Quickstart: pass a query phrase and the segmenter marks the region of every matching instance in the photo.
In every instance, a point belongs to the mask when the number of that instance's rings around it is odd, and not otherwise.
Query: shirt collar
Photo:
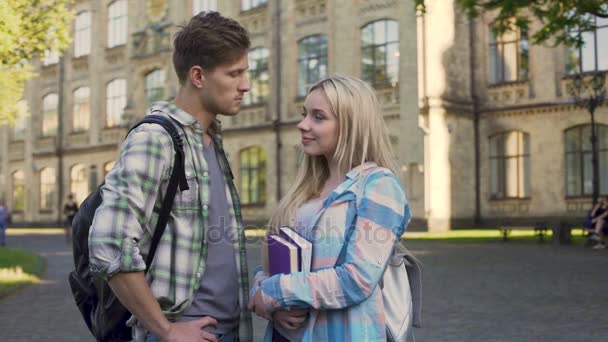
[[[197,129],[203,129],[202,125],[190,114],[184,111],[178,107],[172,102],[158,101],[160,102],[154,102],[151,107],[151,112],[156,111],[160,111],[167,114],[172,118],[177,121],[183,126],[192,126]],[[217,133],[221,132],[221,122],[216,118],[210,128],[212,132]]]
[[[364,163],[350,170],[346,175],[347,178],[352,179],[356,178],[357,177],[362,173],[367,170],[371,168],[377,167],[377,164],[374,162],[364,162]]]

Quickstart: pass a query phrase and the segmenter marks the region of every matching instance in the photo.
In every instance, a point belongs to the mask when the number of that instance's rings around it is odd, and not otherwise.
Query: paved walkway
[[[596,251],[577,246],[555,246],[548,244],[501,242],[476,244],[411,241],[408,245],[424,263],[424,288],[423,328],[417,330],[417,341],[604,341],[608,339],[608,251]],[[23,235],[8,237],[11,247],[21,248],[43,255],[48,261],[48,269],[41,284],[29,287],[0,301],[0,341],[92,341],[70,295],[67,275],[72,265],[71,255],[61,235]],[[257,246],[250,246],[250,262],[252,266],[259,263],[259,252]],[[264,325],[262,319],[254,319],[256,340],[260,340]]]

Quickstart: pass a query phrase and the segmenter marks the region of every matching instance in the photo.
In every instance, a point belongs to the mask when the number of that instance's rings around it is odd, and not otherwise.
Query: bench
[[[499,232],[502,234],[502,238],[503,242],[508,241],[508,237],[512,230],[534,230],[534,233],[537,237],[539,243],[544,242],[544,238],[547,234],[547,231],[550,229],[546,223],[542,222],[538,222],[533,226],[519,226],[503,225],[498,227]]]

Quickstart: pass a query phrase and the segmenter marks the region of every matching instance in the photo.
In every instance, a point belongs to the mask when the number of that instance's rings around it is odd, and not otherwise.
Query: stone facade
[[[240,151],[251,146],[261,147],[266,153],[265,203],[242,207],[247,222],[263,223],[276,205],[278,197],[286,192],[297,170],[299,134],[296,127],[303,99],[297,95],[298,73],[298,42],[303,38],[318,34],[327,34],[328,72],[361,76],[361,28],[377,20],[386,19],[397,21],[399,26],[399,81],[397,86],[377,89],[391,138],[401,165],[401,177],[413,210],[415,222],[436,231],[476,225],[490,225],[506,221],[528,221],[582,217],[590,205],[590,197],[566,197],[565,176],[564,130],[589,122],[589,114],[571,104],[566,92],[565,49],[561,47],[531,46],[529,52],[529,74],[525,80],[490,85],[488,70],[491,14],[471,21],[455,10],[454,0],[427,0],[427,12],[422,16],[415,13],[412,0],[343,1],[339,0],[269,0],[266,5],[243,11],[239,0],[218,1],[218,11],[241,22],[251,34],[252,48],[263,47],[269,50],[269,96],[265,102],[245,107],[238,116],[221,120],[225,131],[225,144],[238,188],[241,181]],[[61,219],[60,204],[70,190],[70,169],[77,164],[85,164],[91,190],[103,179],[105,164],[114,160],[128,125],[144,115],[146,110],[145,75],[156,69],[164,70],[165,76],[162,92],[167,100],[177,93],[178,83],[171,62],[171,38],[179,25],[192,15],[192,1],[140,0],[128,1],[128,39],[125,45],[106,49],[108,0],[75,2],[76,12],[91,10],[92,46],[89,56],[74,58],[71,49],[64,54],[63,62],[46,66],[34,62],[40,76],[28,83],[25,96],[31,115],[27,120],[26,139],[14,140],[9,127],[0,127],[0,194],[12,205],[12,174],[19,169],[25,173],[25,211],[15,213],[15,221],[24,224],[56,223]],[[490,137],[507,131],[523,131],[530,137],[530,192],[522,198],[494,199],[491,192]],[[117,77],[127,79],[127,104],[123,126],[106,128],[106,84]],[[42,97],[51,92],[60,94],[61,140],[54,137],[40,138]],[[71,132],[73,91],[80,86],[90,86],[91,116],[89,129],[79,133]],[[52,210],[40,211],[40,171],[47,166],[58,170]],[[597,110],[596,121],[608,125],[608,112],[605,106]]]

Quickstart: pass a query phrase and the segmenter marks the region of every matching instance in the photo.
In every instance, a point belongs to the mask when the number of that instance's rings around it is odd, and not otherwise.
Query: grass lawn
[[[5,248],[0,248],[0,298],[1,298],[11,293],[21,286],[38,283],[39,278],[46,268],[46,261],[40,256],[17,249]]]
[[[457,229],[443,233],[421,232],[406,232],[401,239],[410,240],[421,240],[453,242],[469,242],[473,243],[480,242],[502,242],[502,234],[496,229]],[[508,242],[528,242],[535,243],[539,240],[534,234],[534,230],[514,230],[509,235]],[[572,229],[572,240],[574,244],[580,244],[584,243],[585,239],[582,235],[582,229]],[[263,237],[267,231],[260,229],[247,229],[245,233],[247,237]],[[552,231],[548,230],[544,238],[546,242],[550,242],[552,238]]]

